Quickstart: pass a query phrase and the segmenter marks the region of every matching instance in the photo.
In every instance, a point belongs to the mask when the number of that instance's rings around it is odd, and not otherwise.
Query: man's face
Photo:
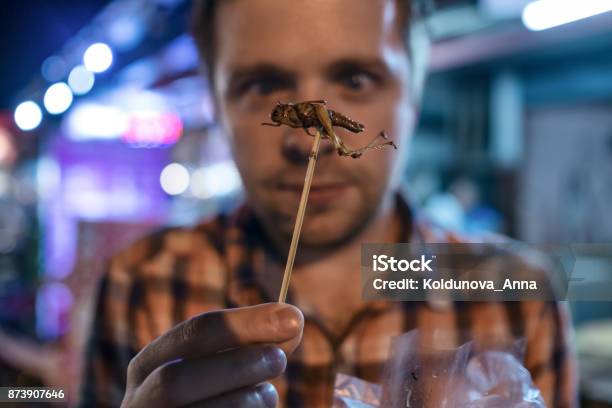
[[[260,122],[269,122],[269,115],[277,103],[325,99],[328,107],[364,124],[365,131],[356,135],[340,128],[334,128],[348,147],[354,149],[362,147],[383,129],[397,145],[399,150],[388,148],[370,151],[358,159],[338,156],[327,139],[322,140],[301,237],[301,245],[319,247],[344,242],[368,224],[388,200],[395,188],[397,157],[406,154],[407,140],[413,126],[414,110],[409,87],[410,67],[401,32],[399,13],[395,0],[235,0],[221,2],[216,16],[216,58],[214,62],[215,90],[221,123],[230,140],[233,153],[250,201],[265,225],[289,240],[301,195],[308,158],[313,141],[302,129],[263,127]]]

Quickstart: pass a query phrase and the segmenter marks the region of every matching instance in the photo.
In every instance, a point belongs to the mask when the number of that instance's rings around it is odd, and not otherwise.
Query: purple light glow
[[[39,317],[37,320],[37,332],[43,338],[55,338],[62,335],[68,330],[70,321],[70,312],[73,301],[73,296],[69,288],[64,284],[57,282],[51,282],[43,285],[39,290],[37,296],[36,310]]]
[[[41,201],[41,218],[45,229],[44,240],[44,275],[56,279],[65,279],[72,271],[74,266],[78,236],[78,222],[83,221],[116,221],[134,223],[158,224],[164,222],[167,211],[168,199],[159,186],[159,174],[168,160],[169,151],[165,149],[151,149],[135,150],[120,142],[73,142],[57,137],[49,156],[54,157],[61,171],[58,190]]]
[[[180,139],[183,129],[183,125],[179,116],[173,113],[155,112],[140,111],[130,114],[128,129],[122,136],[122,140],[127,143],[136,147],[153,147],[170,145],[175,143]]]

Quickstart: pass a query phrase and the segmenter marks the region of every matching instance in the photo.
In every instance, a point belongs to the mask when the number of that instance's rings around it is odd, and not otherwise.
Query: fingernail
[[[285,354],[283,350],[277,347],[273,346],[265,346],[263,350],[263,357],[264,363],[269,372],[273,374],[279,374],[285,369],[286,363],[286,358]]]
[[[269,383],[265,383],[257,386],[257,392],[260,396],[264,403],[266,407],[275,408],[277,404],[278,397],[277,392],[273,385]]]
[[[277,319],[278,327],[281,331],[292,332],[296,330],[300,324],[300,320],[299,316],[294,308],[290,306],[284,306],[275,312]]]

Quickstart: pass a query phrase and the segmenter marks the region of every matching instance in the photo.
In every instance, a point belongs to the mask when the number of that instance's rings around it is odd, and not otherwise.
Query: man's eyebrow
[[[389,72],[390,70],[389,66],[381,58],[373,57],[351,57],[349,58],[345,58],[332,62],[326,69],[327,73],[332,76],[357,68],[363,68],[375,70],[379,72]]]
[[[278,77],[287,80],[295,79],[296,75],[294,72],[269,63],[261,63],[256,65],[239,67],[230,70],[230,83],[236,83],[246,78],[263,77]]]

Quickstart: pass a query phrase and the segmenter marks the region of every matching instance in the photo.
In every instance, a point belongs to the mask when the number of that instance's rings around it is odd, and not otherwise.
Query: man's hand
[[[270,303],[256,306],[217,311],[202,314],[181,323],[150,343],[133,358],[128,367],[126,391],[121,407],[178,407],[187,405],[201,407],[275,407],[278,399],[277,391],[266,381],[278,376],[284,371],[286,364],[286,353],[291,353],[298,345],[301,340],[303,328],[303,316],[297,308],[287,304]]]

